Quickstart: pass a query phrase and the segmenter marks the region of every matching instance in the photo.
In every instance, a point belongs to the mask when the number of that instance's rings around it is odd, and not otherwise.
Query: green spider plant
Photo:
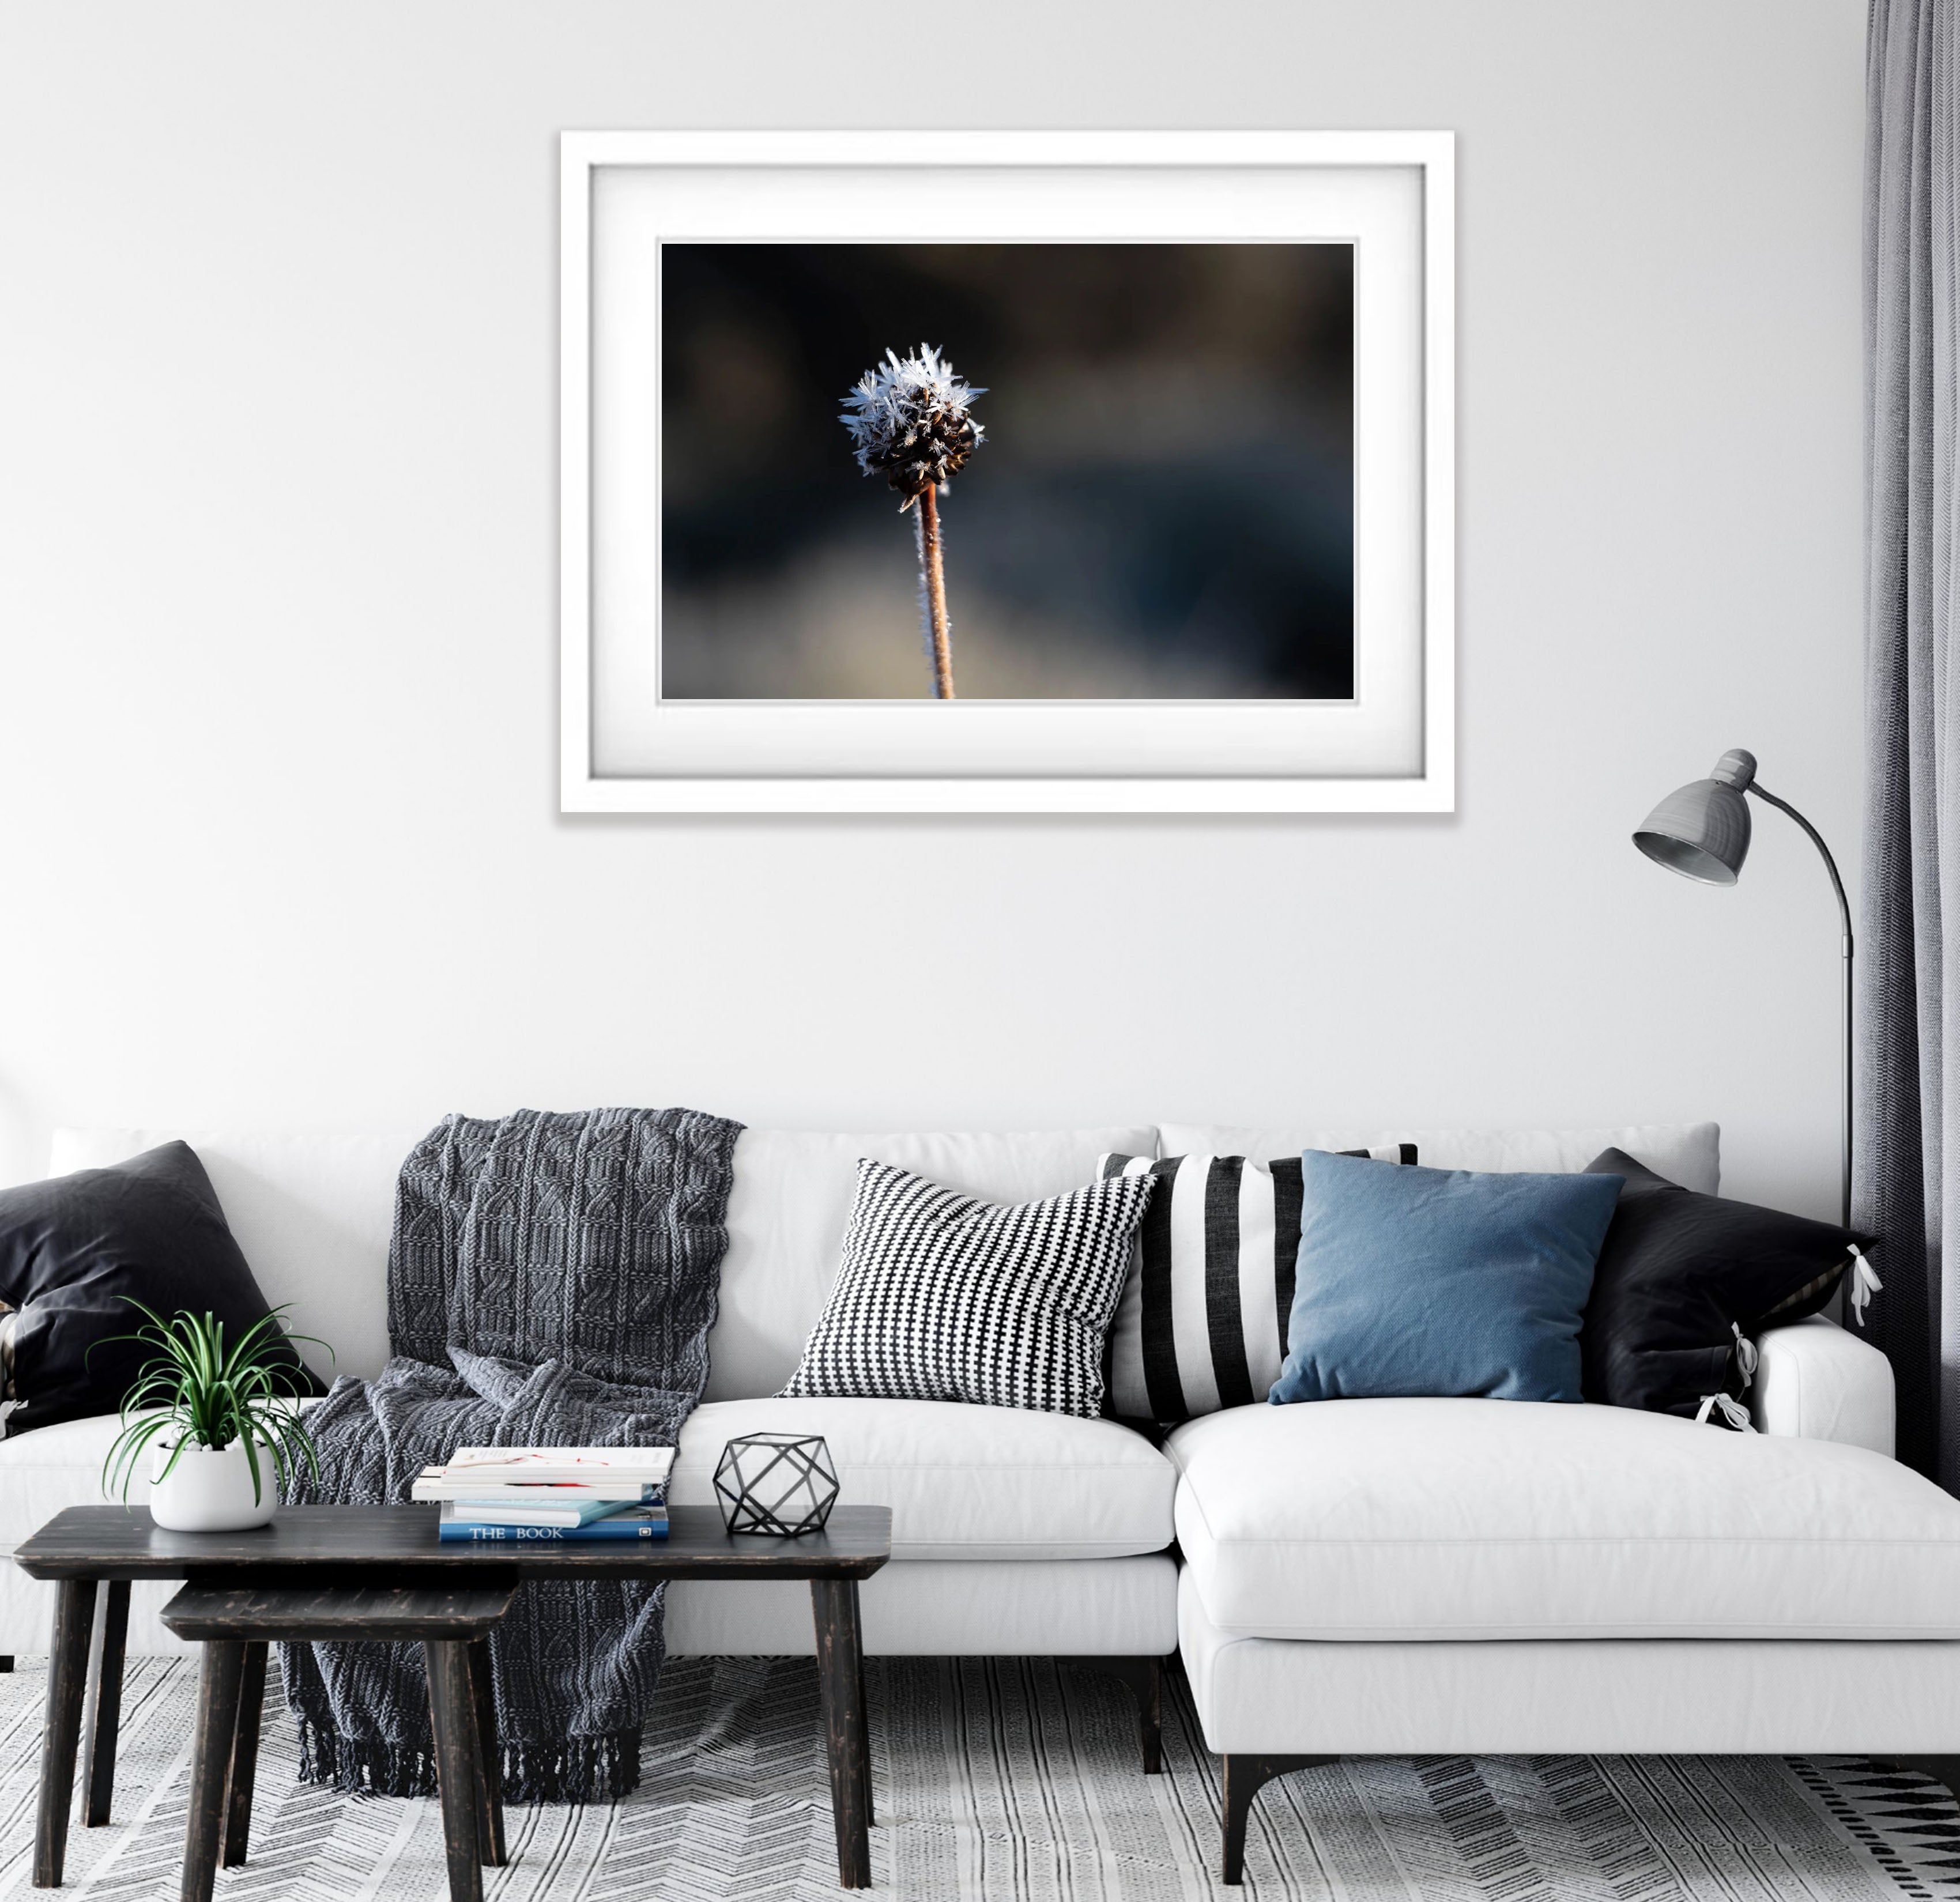
[[[262,1496],[260,1452],[267,1452],[282,1482],[304,1466],[317,1477],[317,1457],[295,1403],[301,1395],[300,1370],[280,1350],[283,1341],[307,1341],[324,1347],[315,1337],[282,1334],[279,1324],[288,1309],[276,1309],[227,1345],[224,1325],[210,1315],[180,1312],[167,1322],[145,1304],[125,1297],[145,1318],[145,1324],[123,1338],[159,1350],[142,1367],[122,1404],[120,1431],[104,1462],[103,1490],[125,1500],[140,1455],[161,1440],[170,1446],[170,1456],[158,1480],[173,1471],[186,1446],[218,1450],[241,1440],[253,1477],[255,1504]]]

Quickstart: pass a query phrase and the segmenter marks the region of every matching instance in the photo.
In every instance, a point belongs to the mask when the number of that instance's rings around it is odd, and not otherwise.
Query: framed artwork
[[[1453,808],[1453,140],[1449,133],[952,134],[571,132],[562,135],[562,803],[565,811],[1440,811]]]

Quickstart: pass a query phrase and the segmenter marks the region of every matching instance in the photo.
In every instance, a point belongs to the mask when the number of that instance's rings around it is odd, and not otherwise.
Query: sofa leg
[[[1877,1760],[1902,1769],[1927,1775],[1941,1784],[1957,1798],[1960,1798],[1960,1756],[1907,1756],[1887,1755]]]
[[[1164,1659],[1155,1657],[1077,1656],[1059,1661],[1118,1678],[1129,1687],[1138,1700],[1140,1743],[1144,1773],[1153,1775],[1161,1772],[1162,1694]]]
[[[14,1668],[14,1660],[13,1656],[0,1654],[0,1673],[11,1673]]]
[[[1223,1757],[1223,1841],[1222,1879],[1226,1885],[1237,1886],[1242,1884],[1246,1833],[1252,1799],[1260,1789],[1270,1780],[1295,1770],[1339,1761],[1337,1755],[1261,1755],[1227,1753]]]

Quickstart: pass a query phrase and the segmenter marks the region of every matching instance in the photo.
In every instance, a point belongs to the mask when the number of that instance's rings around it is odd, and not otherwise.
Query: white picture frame
[[[1079,813],[1440,812],[1454,810],[1454,137],[1447,132],[951,134],[571,132],[562,134],[561,809],[568,813]],[[1295,241],[1344,237],[1355,243],[1355,695],[1350,701],[660,701],[658,692],[658,412],[657,246],[663,240],[821,234],[850,241],[1042,237]]]

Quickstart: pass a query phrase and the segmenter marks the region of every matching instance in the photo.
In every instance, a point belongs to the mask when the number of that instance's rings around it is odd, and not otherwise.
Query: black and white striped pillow
[[[839,1274],[783,1396],[863,1396],[962,1401],[1096,1417],[1102,1411],[1104,1343],[1140,1220],[1158,1187],[1147,1177],[1113,1175],[1062,1196],[1013,1207],[985,1203],[892,1166],[861,1159]]]
[[[1239,1156],[1195,1153],[1161,1159],[1107,1153],[1098,1160],[1103,1178],[1154,1177],[1160,1185],[1141,1223],[1108,1341],[1109,1411],[1121,1417],[1169,1423],[1266,1398],[1284,1362],[1300,1234],[1303,1169],[1298,1156],[1255,1163]],[[1416,1145],[1345,1152],[1392,1163],[1415,1164]]]

